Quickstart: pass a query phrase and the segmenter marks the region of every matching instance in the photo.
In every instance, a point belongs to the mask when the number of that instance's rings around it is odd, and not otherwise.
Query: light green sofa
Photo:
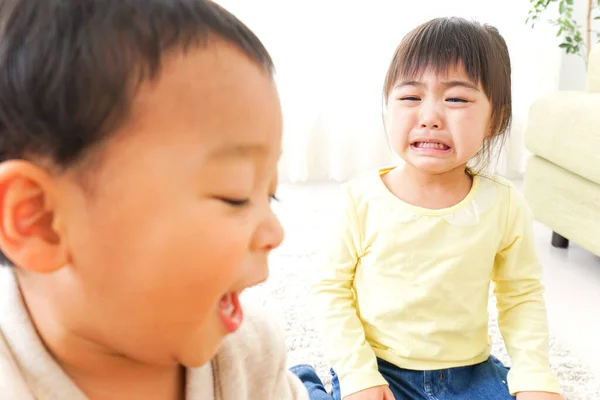
[[[552,244],[556,247],[567,247],[570,240],[600,256],[600,44],[591,52],[588,67],[586,91],[580,92],[561,91],[547,95],[535,101],[530,110],[525,136],[526,146],[532,155],[528,161],[525,174],[524,191],[535,218],[553,230]]]

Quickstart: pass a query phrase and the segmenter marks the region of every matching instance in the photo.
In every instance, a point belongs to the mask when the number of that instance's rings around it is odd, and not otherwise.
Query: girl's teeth
[[[441,143],[431,142],[418,142],[417,145],[417,147],[422,148],[428,148],[445,149],[448,147],[447,146]]]

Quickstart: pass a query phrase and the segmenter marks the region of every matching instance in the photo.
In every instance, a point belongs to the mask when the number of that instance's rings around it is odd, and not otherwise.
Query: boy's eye
[[[236,207],[242,207],[247,205],[250,204],[250,199],[242,199],[224,198],[220,198],[220,200],[228,204],[229,205]],[[279,199],[274,193],[273,195],[269,195],[269,202],[275,201],[279,201]]]
[[[406,96],[399,99],[402,101],[419,101],[420,99],[419,97],[413,96]]]
[[[251,202],[250,201],[249,199],[240,199],[224,198],[220,198],[222,201],[232,206],[237,207],[242,207],[247,205]]]
[[[460,98],[449,98],[445,101],[452,102],[463,103],[467,103],[468,101],[464,99]]]

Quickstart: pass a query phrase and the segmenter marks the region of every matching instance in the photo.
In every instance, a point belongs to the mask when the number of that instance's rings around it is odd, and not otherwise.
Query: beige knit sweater
[[[246,309],[246,319],[240,331],[225,340],[215,358],[205,366],[188,371],[187,400],[308,400],[308,395],[302,384],[286,369],[285,352],[282,333],[273,322],[255,308]],[[24,305],[14,274],[11,269],[0,267],[0,400],[83,400],[88,399],[61,369],[44,347],[34,328]]]

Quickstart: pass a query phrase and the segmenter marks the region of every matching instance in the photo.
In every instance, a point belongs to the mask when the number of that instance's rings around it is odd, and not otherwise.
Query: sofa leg
[[[552,240],[551,242],[553,247],[560,248],[568,248],[569,244],[569,240],[555,232],[553,232],[552,235]]]

